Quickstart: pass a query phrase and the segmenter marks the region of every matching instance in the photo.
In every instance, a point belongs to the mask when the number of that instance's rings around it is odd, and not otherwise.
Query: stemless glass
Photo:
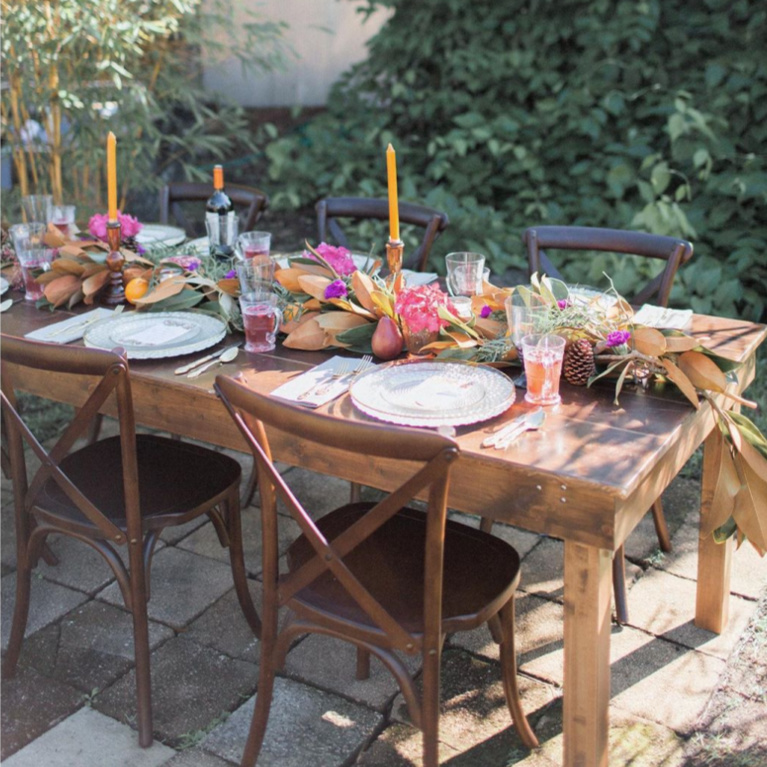
[[[22,197],[22,206],[28,223],[35,222],[39,222],[45,224],[49,223],[51,220],[53,201],[52,195],[30,195]]]
[[[275,269],[275,263],[269,258],[254,258],[236,263],[236,269],[240,283],[241,293],[251,293],[255,291],[264,292],[271,292]]]
[[[40,272],[49,270],[57,251],[53,249],[35,246],[15,250],[20,265],[24,281],[25,293],[25,301],[36,301],[43,297],[44,287],[35,281]]]
[[[527,391],[524,398],[531,403],[541,405],[553,405],[560,402],[559,387],[564,351],[566,342],[563,337],[551,334],[533,334],[523,337],[522,343]]]
[[[511,334],[511,339],[518,351],[521,349],[524,336],[540,331],[548,315],[549,308],[543,299],[538,295],[529,291],[523,292],[516,291],[505,300],[505,306],[508,324]]]
[[[74,234],[76,206],[72,205],[53,205],[50,222],[65,236],[71,236]]]
[[[240,234],[236,243],[236,254],[244,260],[269,258],[270,253],[271,233],[260,231],[253,231]]]
[[[276,344],[276,333],[282,318],[282,314],[278,304],[278,296],[274,293],[262,290],[256,290],[242,294],[239,299],[246,340],[245,350],[251,352],[262,352],[274,350]]]
[[[448,254],[445,258],[447,270],[447,284],[450,294],[455,296],[459,295],[470,296],[481,294],[483,290],[482,280],[485,261],[485,256],[477,253],[467,252],[455,252]]]

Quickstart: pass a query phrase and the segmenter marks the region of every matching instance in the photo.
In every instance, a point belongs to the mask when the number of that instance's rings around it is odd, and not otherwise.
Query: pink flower
[[[343,280],[337,279],[326,286],[324,293],[325,299],[342,298],[348,295],[348,290]]]
[[[118,211],[118,221],[121,226],[121,237],[124,239],[136,236],[144,226],[134,217]],[[106,242],[107,234],[108,214],[95,214],[90,218],[88,227],[91,235]]]
[[[335,247],[322,242],[315,249],[320,256],[341,276],[347,276],[356,271],[356,266],[351,255],[351,251],[343,247]],[[302,256],[315,260],[317,260],[315,256],[309,251],[305,251]]]
[[[573,303],[568,299],[561,299],[557,301],[557,305],[560,310],[563,310],[570,307]]]
[[[608,334],[605,344],[608,347],[613,347],[620,346],[628,342],[631,336],[630,331],[626,331],[616,330],[618,331],[613,331]]]
[[[439,307],[444,307],[453,314],[458,314],[446,294],[435,284],[406,288],[398,294],[395,303],[395,312],[402,317],[412,332],[419,332],[423,330],[435,332],[449,324],[447,320],[441,319],[438,314]]]
[[[489,305],[485,304],[482,308],[480,312],[480,317],[484,319],[488,317],[492,313],[492,309]]]

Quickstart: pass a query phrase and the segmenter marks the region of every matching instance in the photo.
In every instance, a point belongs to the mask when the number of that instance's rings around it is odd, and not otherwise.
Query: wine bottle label
[[[231,211],[222,215],[212,212],[206,212],[206,226],[208,234],[210,247],[213,248],[217,246],[233,246],[238,234],[238,223],[235,211]]]

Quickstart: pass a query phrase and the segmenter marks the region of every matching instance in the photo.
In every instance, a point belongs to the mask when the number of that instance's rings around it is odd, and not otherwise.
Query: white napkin
[[[82,338],[86,330],[94,325],[93,320],[103,320],[113,315],[113,310],[101,307],[94,310],[45,327],[26,334],[25,337],[35,340],[54,343],[65,344]]]
[[[635,314],[633,318],[634,323],[650,327],[672,329],[683,329],[688,326],[692,318],[693,310],[683,310],[666,308],[654,305],[644,304]]]
[[[403,269],[402,272],[405,278],[405,284],[408,286],[419,286],[428,284],[438,279],[438,275],[436,273],[418,272],[406,269]]]
[[[351,381],[351,375],[355,369],[355,361],[351,360],[353,364],[349,369],[349,375],[335,380],[331,380],[333,375],[342,364],[348,364],[351,359],[339,356],[335,356],[306,372],[292,379],[271,392],[272,396],[288,401],[292,403],[314,409],[331,401],[346,392]]]

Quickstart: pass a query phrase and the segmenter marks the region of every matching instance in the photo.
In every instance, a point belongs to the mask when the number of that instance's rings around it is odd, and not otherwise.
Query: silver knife
[[[215,352],[178,368],[174,370],[174,375],[182,375],[189,372],[196,367],[202,364],[217,358],[231,348],[235,348],[240,346],[240,343],[237,343],[225,348],[225,349]]]
[[[480,447],[489,447],[494,446],[508,435],[520,428],[523,427],[530,414],[527,412],[516,418],[488,437],[483,440]]]

